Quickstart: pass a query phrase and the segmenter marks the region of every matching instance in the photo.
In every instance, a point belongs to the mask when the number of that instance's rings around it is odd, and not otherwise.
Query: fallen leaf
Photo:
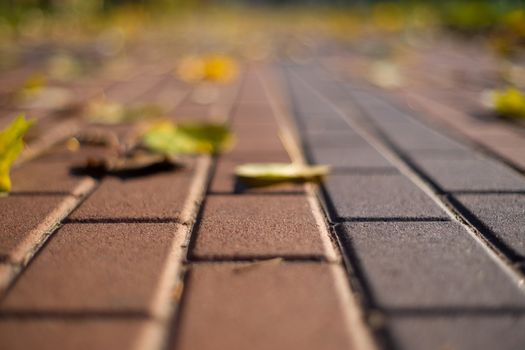
[[[233,142],[233,135],[224,124],[202,123],[197,122],[177,124],[170,122],[164,122],[153,126],[143,135],[142,140],[143,146],[151,151],[162,154],[170,155],[183,154],[214,154],[229,149]]]
[[[0,193],[5,193],[10,191],[11,187],[11,180],[9,174],[10,169],[17,156],[22,152],[24,144],[23,141],[23,137],[29,128],[34,123],[31,121],[27,121],[23,115],[21,115],[14,120],[13,122],[0,132]]]
[[[502,117],[511,118],[525,118],[525,95],[520,90],[511,87],[505,90],[495,91],[492,94],[492,101],[494,110]]]
[[[236,62],[231,58],[227,56],[223,55],[211,55],[206,58],[205,63],[205,79],[212,81],[221,82],[228,82],[234,79],[238,75],[238,70]]]
[[[235,173],[240,179],[249,184],[254,186],[274,183],[287,182],[317,181],[329,173],[329,167],[325,165],[314,165],[314,166],[292,163],[249,163],[241,165],[236,168]]]
[[[88,106],[86,114],[90,122],[98,124],[106,124],[111,125],[116,124],[131,123],[143,120],[157,118],[163,115],[163,112],[161,108],[155,105],[144,105],[125,107],[121,104],[102,99],[91,102]]]
[[[207,81],[227,83],[235,79],[238,74],[238,68],[235,60],[225,55],[219,54],[214,54],[202,57],[194,56],[189,56],[181,60],[177,67],[176,73],[179,78],[184,81],[189,82]]]

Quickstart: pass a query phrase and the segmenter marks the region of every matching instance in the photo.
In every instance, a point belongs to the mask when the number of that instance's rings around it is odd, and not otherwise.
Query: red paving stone
[[[105,178],[95,192],[70,216],[70,220],[89,221],[105,221],[168,220],[178,220],[184,205],[193,174],[193,163],[189,162],[187,167],[175,170],[144,176],[123,179],[115,177]]]
[[[81,186],[83,182],[95,182],[86,176],[77,176],[72,174],[71,163],[70,161],[55,162],[51,163],[46,161],[33,161],[25,164],[11,172],[13,181],[12,194],[18,195],[23,193],[60,194],[78,194],[79,189],[86,186]]]
[[[0,320],[0,341],[3,349],[16,350],[36,349],[45,350],[53,350],[57,349],[70,350],[115,349],[134,349],[140,332],[146,324],[142,321],[130,320],[86,320],[74,321],[65,319],[61,320],[5,320]]]
[[[352,338],[345,324],[344,310],[338,297],[330,265],[307,263],[280,263],[276,260],[251,264],[236,264],[202,265],[192,266],[187,284],[187,289],[179,327],[175,330],[176,342],[174,349],[182,350],[191,349],[228,349],[232,350],[243,349],[283,349],[352,349]]]
[[[287,195],[208,195],[196,234],[194,246],[191,252],[191,257],[200,259],[221,257],[222,258],[282,256],[321,256],[325,254],[319,230],[317,226],[308,203],[304,196]]]
[[[19,196],[13,195],[5,198],[0,198],[0,220],[2,224],[0,227],[0,255],[2,259],[14,262],[19,262],[24,259],[31,247],[41,241],[46,230],[54,226],[59,217],[56,212],[57,207],[69,198],[65,196],[47,195],[27,195]]]
[[[66,224],[53,235],[42,250],[18,279],[6,298],[0,304],[0,312],[27,312],[31,313],[62,312],[100,312],[129,311],[137,313],[148,314],[177,228],[177,224]]]

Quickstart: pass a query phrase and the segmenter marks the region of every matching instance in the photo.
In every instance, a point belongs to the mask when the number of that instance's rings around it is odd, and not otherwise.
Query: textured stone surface
[[[316,130],[305,132],[304,137],[305,141],[310,147],[315,148],[322,148],[327,147],[331,148],[338,147],[358,147],[368,145],[366,141],[351,129],[347,128],[348,129],[332,130],[325,131],[321,130]]]
[[[395,344],[401,349],[412,350],[426,349],[431,350],[456,349],[468,350],[489,349],[516,350],[525,348],[525,317],[504,313],[491,316],[489,309],[487,314],[469,315],[469,314],[453,316],[419,317],[393,317],[391,321],[391,334]]]
[[[192,166],[187,168],[177,169],[151,175],[122,179],[114,177],[105,178],[93,194],[89,196],[87,200],[69,217],[73,220],[95,220],[102,221],[106,219],[131,221],[135,219],[148,220],[157,220],[168,219],[177,220],[184,204],[193,175]]]
[[[345,326],[342,306],[335,291],[333,276],[330,272],[331,266],[322,264],[290,264],[271,262],[263,262],[245,265],[200,265],[192,268],[188,284],[187,298],[184,305],[180,328],[176,330],[177,342],[175,348],[180,350],[193,349],[233,349],[273,349],[277,350],[292,349],[352,349],[351,335]]]
[[[382,168],[393,167],[391,163],[387,160],[376,150],[371,146],[363,145],[358,147],[316,148],[311,149],[312,158],[316,163],[332,165],[335,168],[341,167],[358,168]]]
[[[525,256],[525,194],[507,194],[503,195],[493,194],[485,194],[483,195],[460,195],[456,197],[461,203],[469,211],[479,220],[503,243],[522,256]]]
[[[207,197],[201,220],[196,233],[194,246],[189,256],[197,258],[228,257],[232,258],[239,257],[289,256],[313,255],[320,256],[324,254],[319,230],[312,215],[310,207],[304,196],[286,195],[211,195]]]
[[[67,224],[52,236],[45,247],[16,282],[0,305],[0,312],[11,311],[43,312],[50,311],[98,312],[123,310],[148,313],[176,228],[176,224]]]
[[[71,174],[71,162],[66,161],[60,162],[33,161],[25,164],[13,171],[11,175],[12,181],[12,193],[17,194],[25,193],[52,194],[71,194],[79,184],[80,180],[87,178]]]
[[[0,324],[0,344],[3,349],[16,350],[36,349],[45,350],[53,350],[57,349],[70,350],[115,349],[134,349],[138,337],[145,322],[133,320],[83,320],[79,321],[63,320],[35,320],[1,319]]]
[[[354,218],[358,217],[373,218],[401,218],[436,217],[445,218],[447,217],[434,201],[408,179],[401,175],[330,175],[326,182],[326,188],[334,207],[336,218]]]
[[[449,159],[433,160],[420,156],[415,159],[416,164],[421,167],[424,172],[443,189],[447,191],[463,191],[467,190],[476,191],[525,191],[525,179],[514,171],[499,163],[486,159]]]
[[[55,209],[65,200],[66,196],[19,196],[13,195],[5,198],[0,198],[0,256],[3,259],[11,259],[13,254],[25,240],[30,239],[31,231],[35,230],[41,223],[54,220],[50,216]]]
[[[384,223],[346,223],[343,227],[343,231],[371,289],[372,294],[378,304],[387,308],[410,308],[433,307],[451,308],[456,307],[513,307],[525,305],[525,297],[516,284],[485,252],[483,248],[459,224],[443,222],[412,222]]]

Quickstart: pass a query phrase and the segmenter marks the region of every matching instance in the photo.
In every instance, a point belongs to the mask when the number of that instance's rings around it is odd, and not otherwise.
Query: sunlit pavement
[[[351,49],[336,41],[291,38],[285,55],[253,50],[217,76],[229,78],[201,80],[194,56],[178,67],[171,56],[162,54],[163,35],[155,35],[130,47],[125,59],[107,63],[80,79],[48,78],[38,98],[12,99],[14,90],[28,95],[38,80],[39,64],[36,60],[1,73],[2,128],[21,112],[38,122],[26,137],[27,146],[11,172],[13,184],[10,195],[0,198],[0,348],[5,349],[391,349],[519,349],[525,347],[524,259],[525,253],[525,131],[523,121],[502,119],[489,112],[482,96],[493,85],[487,74],[495,69],[495,60],[480,45],[442,39],[404,50],[405,60],[371,60],[363,50]],[[94,176],[78,171],[90,159],[112,155],[118,147],[134,141],[141,121],[108,123],[108,101],[117,106],[158,106],[168,121],[226,123],[236,139],[232,150],[216,155],[180,156],[181,166]],[[319,183],[286,183],[251,187],[235,176],[236,166],[256,162],[331,165],[330,173]],[[105,111],[98,122],[89,119],[95,99]],[[118,50],[119,36],[102,41],[104,50]],[[68,73],[59,62],[58,75]]]

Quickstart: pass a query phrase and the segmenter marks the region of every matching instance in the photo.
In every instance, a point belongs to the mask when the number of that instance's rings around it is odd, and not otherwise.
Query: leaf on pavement
[[[144,105],[125,107],[121,104],[102,99],[93,101],[88,105],[87,112],[87,116],[90,122],[98,124],[105,124],[110,125],[136,122],[144,120],[157,118],[162,116],[163,112],[161,108],[155,105]]]
[[[142,140],[143,146],[151,151],[162,154],[170,155],[185,154],[214,154],[219,152],[228,150],[233,143],[233,136],[227,127],[223,124],[203,123],[197,122],[176,124],[171,122],[164,122],[153,126],[143,135]]]
[[[235,173],[242,181],[252,185],[262,185],[274,183],[285,182],[317,181],[329,173],[329,167],[325,165],[314,165],[314,166],[292,163],[250,163],[237,166]]]
[[[213,54],[206,56],[189,56],[180,61],[176,70],[176,74],[181,80],[189,82],[208,81],[226,83],[235,79],[238,74],[238,66],[234,59],[228,56],[220,54]]]
[[[511,87],[505,90],[494,91],[492,94],[492,102],[494,110],[502,117],[511,118],[525,118],[525,95],[520,90]]]
[[[14,120],[11,124],[7,126],[4,130],[0,131],[0,193],[10,192],[11,186],[11,180],[9,174],[10,168],[18,156],[22,151],[24,146],[23,137],[29,128],[34,123],[31,121],[27,121],[23,115],[21,115]]]

